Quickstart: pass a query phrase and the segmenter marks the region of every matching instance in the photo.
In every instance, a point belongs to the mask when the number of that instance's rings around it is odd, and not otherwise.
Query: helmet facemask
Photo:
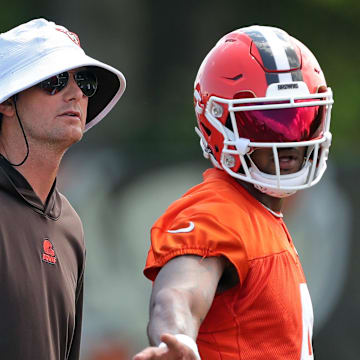
[[[305,189],[318,183],[326,169],[326,163],[331,142],[331,134],[329,130],[332,99],[331,88],[325,92],[310,94],[305,83],[299,83],[298,91],[287,92],[286,96],[269,96],[262,98],[249,97],[237,99],[225,99],[214,96],[210,97],[204,110],[204,115],[210,124],[223,135],[223,144],[218,162],[202,135],[201,143],[206,157],[211,159],[215,166],[224,170],[233,177],[253,184],[255,188],[273,197],[285,197],[293,194],[298,190]],[[279,151],[283,148],[296,148],[298,147],[306,147],[306,155],[301,169],[294,173],[282,175],[279,163]],[[253,151],[262,148],[271,148],[273,154],[275,169],[275,174],[270,174],[260,171],[251,158]],[[268,92],[273,92],[270,85]]]

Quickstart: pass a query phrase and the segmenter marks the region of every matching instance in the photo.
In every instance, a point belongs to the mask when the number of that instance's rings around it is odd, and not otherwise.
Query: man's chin
[[[78,142],[81,141],[82,137],[83,139],[83,133],[81,130],[81,133],[75,135],[71,138],[72,142],[69,146]]]
[[[82,139],[83,135],[83,131],[80,129],[71,129],[73,130],[66,133],[67,134],[62,134],[62,136],[57,139],[60,144],[61,142],[61,146],[65,148],[66,149],[70,147],[74,144],[78,143]]]

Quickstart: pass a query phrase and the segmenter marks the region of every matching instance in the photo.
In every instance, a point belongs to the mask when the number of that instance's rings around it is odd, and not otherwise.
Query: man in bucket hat
[[[83,133],[101,120],[115,105],[125,90],[125,79],[121,72],[86,55],[80,46],[79,37],[65,28],[43,19],[35,19],[0,35],[0,114],[1,119],[0,142],[0,300],[0,354],[3,359],[79,359],[83,298],[83,284],[85,253],[82,224],[78,216],[65,197],[57,191],[56,178],[62,157],[67,149],[82,138]]]

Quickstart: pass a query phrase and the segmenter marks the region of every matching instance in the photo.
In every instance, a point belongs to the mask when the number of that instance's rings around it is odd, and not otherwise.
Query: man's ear
[[[11,117],[15,115],[15,108],[14,103],[12,99],[9,99],[0,104],[0,113],[4,114],[2,116]]]

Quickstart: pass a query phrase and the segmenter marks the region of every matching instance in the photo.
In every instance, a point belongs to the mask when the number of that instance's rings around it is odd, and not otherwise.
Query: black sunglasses
[[[82,91],[84,95],[88,97],[92,97],[96,92],[98,84],[96,76],[93,71],[87,70],[80,70],[73,74],[74,79],[78,86]],[[39,83],[39,86],[44,90],[51,95],[55,95],[66,87],[68,83],[70,74],[67,72],[63,72]]]

